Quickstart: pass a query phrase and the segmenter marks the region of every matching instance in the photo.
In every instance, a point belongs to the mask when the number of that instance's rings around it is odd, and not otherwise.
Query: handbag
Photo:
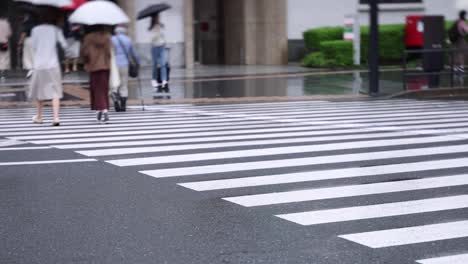
[[[139,75],[139,65],[134,56],[133,54],[131,57],[130,57],[125,47],[122,43],[119,37],[120,36],[116,36],[117,40],[119,43],[119,44],[123,50],[129,62],[128,70],[130,78],[137,78]]]
[[[113,49],[111,49],[111,53],[110,70],[110,77],[109,82],[110,90],[111,92],[116,90],[120,87],[121,83],[121,81],[118,68],[115,57],[115,53]]]

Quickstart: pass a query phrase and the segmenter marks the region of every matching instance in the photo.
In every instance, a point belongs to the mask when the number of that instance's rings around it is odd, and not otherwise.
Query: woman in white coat
[[[45,101],[52,100],[53,112],[53,126],[60,126],[59,116],[60,100],[63,96],[62,78],[57,49],[57,42],[61,45],[64,50],[66,47],[66,42],[62,30],[55,25],[56,17],[52,12],[45,12],[41,17],[39,25],[33,28],[31,35],[31,43],[34,55],[33,64],[34,69],[31,82],[31,99],[36,101],[37,113],[33,118],[33,122],[39,124],[43,123],[42,111]]]

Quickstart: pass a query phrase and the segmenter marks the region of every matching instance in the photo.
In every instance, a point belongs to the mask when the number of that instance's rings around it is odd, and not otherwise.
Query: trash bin
[[[423,43],[423,48],[426,50],[431,50],[432,52],[423,53],[423,67],[424,71],[429,72],[438,72],[443,70],[444,66],[444,55],[443,51],[445,39],[445,21],[443,16],[425,16],[422,20],[424,24]],[[440,52],[436,51],[440,50]]]

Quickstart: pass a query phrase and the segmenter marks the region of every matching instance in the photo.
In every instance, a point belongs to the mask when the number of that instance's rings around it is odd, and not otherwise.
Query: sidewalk
[[[211,66],[203,65],[197,65],[194,69],[176,68],[171,69],[170,76],[172,80],[182,81],[189,81],[205,79],[220,79],[238,77],[243,77],[277,75],[281,74],[282,75],[302,73],[319,72],[326,70],[307,68],[291,64],[293,65],[281,66],[245,66],[215,65]],[[0,87],[22,86],[27,84],[25,78],[26,72],[18,70],[16,71],[9,72],[6,82],[0,82]],[[88,83],[88,73],[81,71],[75,73],[65,74],[63,75],[64,83],[67,84]],[[151,67],[141,67],[140,78],[142,80],[151,80],[152,71]]]
[[[198,65],[193,69],[171,69],[170,94],[159,94],[154,92],[150,84],[151,76],[151,67],[141,68],[140,80],[131,80],[130,87],[130,104],[141,104],[143,99],[145,104],[173,103],[203,103],[259,101],[310,100],[325,100],[324,98],[336,98],[341,99],[364,98],[359,90],[354,89],[353,71],[329,71],[322,69],[313,69],[301,67],[297,65],[279,66],[206,66]],[[26,73],[22,72],[10,72],[6,82],[0,83],[0,106],[31,105],[27,100],[28,81],[23,77]],[[84,72],[64,74],[64,87],[65,97],[63,101],[63,105],[88,105],[88,75]],[[315,76],[313,80],[308,76]]]

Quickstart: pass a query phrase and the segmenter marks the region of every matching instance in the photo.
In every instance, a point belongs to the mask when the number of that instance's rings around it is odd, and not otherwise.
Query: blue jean
[[[158,64],[161,68],[161,80],[163,81],[167,81],[167,70],[166,66],[167,62],[166,54],[166,50],[165,46],[157,46],[159,47],[154,47],[152,48],[153,68],[153,80],[157,80],[158,72]]]

